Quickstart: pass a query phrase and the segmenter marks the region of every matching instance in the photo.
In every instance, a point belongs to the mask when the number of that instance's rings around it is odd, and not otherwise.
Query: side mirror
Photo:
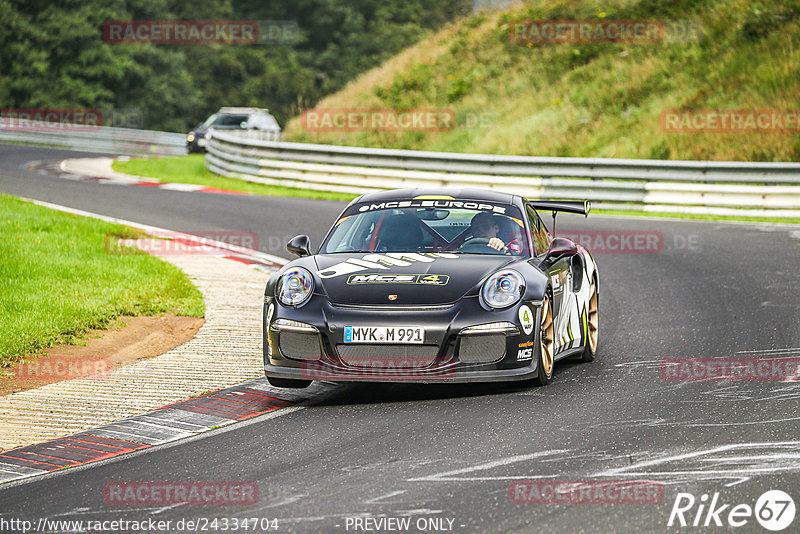
[[[577,247],[574,242],[565,238],[558,237],[553,239],[545,257],[545,261],[553,261],[565,255],[573,255],[577,253]]]
[[[307,256],[311,255],[310,250],[310,238],[306,235],[298,235],[291,239],[286,245],[287,251],[299,257]]]

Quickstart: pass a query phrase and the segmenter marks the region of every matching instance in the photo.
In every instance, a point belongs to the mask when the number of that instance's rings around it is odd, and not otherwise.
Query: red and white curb
[[[298,404],[320,396],[338,386],[322,382],[314,382],[311,387],[301,390],[283,390],[271,387],[264,378],[247,381],[238,385],[168,405],[153,411],[61,438],[6,451],[0,454],[0,484],[109,459],[136,451],[175,441],[261,415],[292,407],[299,409]]]
[[[167,183],[117,172],[112,169],[113,158],[99,157],[101,158],[81,158],[64,160],[60,162],[31,162],[28,166],[29,170],[63,179],[89,182],[106,185],[144,187],[183,192],[196,192],[235,195],[252,195],[252,193],[187,183]]]

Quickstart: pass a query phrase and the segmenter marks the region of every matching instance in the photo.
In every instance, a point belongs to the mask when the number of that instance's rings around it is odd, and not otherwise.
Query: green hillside
[[[434,132],[340,131],[312,132],[298,117],[287,126],[287,138],[292,141],[465,152],[552,156],[585,156],[631,158],[785,161],[800,161],[800,131],[796,120],[782,131],[720,133],[689,131],[669,132],[662,128],[662,114],[669,110],[776,110],[796,113],[800,108],[800,1],[747,0],[622,0],[611,2],[580,0],[538,0],[517,5],[506,11],[479,14],[450,25],[349,83],[339,92],[319,102],[315,109],[445,109],[454,112],[455,128]],[[541,43],[516,43],[510,37],[515,22],[522,20],[645,20],[661,22],[665,34],[653,42]]]

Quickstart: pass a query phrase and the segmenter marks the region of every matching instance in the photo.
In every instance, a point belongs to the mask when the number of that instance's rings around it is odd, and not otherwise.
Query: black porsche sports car
[[[516,195],[473,189],[451,190],[404,189],[366,194],[352,201],[335,222],[315,255],[311,253],[309,238],[303,234],[292,239],[286,249],[299,257],[277,271],[267,282],[264,309],[264,371],[272,386],[305,388],[312,380],[355,381],[461,382],[527,380],[543,386],[552,379],[554,362],[573,355],[591,361],[597,352],[599,275],[595,261],[588,250],[564,238],[552,237],[539,214],[565,212],[589,214],[589,202],[529,200]]]

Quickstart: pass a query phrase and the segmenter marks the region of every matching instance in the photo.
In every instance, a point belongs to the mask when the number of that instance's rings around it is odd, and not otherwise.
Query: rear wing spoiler
[[[588,216],[591,207],[591,203],[589,200],[581,201],[560,201],[538,200],[531,200],[530,203],[535,209],[543,211],[552,211],[555,217],[555,212],[566,212],[580,214]]]
[[[591,208],[591,204],[589,200],[581,201],[560,201],[538,200],[529,200],[530,204],[537,210],[546,211],[552,211],[553,224],[552,234],[555,238],[556,216],[558,212],[566,212],[570,213],[581,214],[587,218]]]

